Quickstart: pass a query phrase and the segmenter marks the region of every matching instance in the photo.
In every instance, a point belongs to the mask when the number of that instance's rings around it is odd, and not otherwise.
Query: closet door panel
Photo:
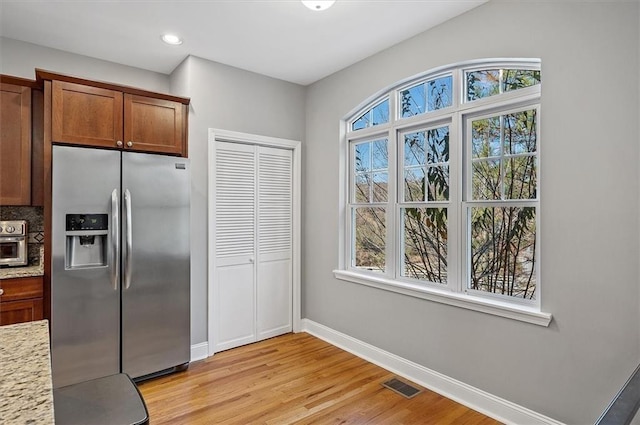
[[[266,339],[292,331],[292,300],[291,287],[290,283],[292,279],[291,272],[292,268],[291,259],[287,258],[285,259],[266,261],[261,261],[258,267],[258,274],[257,297],[258,301],[257,318],[257,336],[258,340]]]
[[[292,189],[292,152],[287,150],[263,147],[258,147],[258,256],[257,279],[257,333],[258,341],[292,331],[292,210],[293,206]]]
[[[256,171],[255,148],[251,146],[227,143],[218,143],[216,151],[215,174],[216,189],[215,196],[216,213],[215,218],[215,271],[214,278],[216,282],[215,307],[216,315],[215,350],[220,351],[256,341],[255,322],[255,245]]]
[[[255,302],[253,278],[254,274],[254,264],[240,264],[218,267],[215,276],[218,282],[218,292],[215,298],[221,301],[218,305],[218,337],[216,343],[216,351],[220,351],[251,343],[256,341],[255,326]]]

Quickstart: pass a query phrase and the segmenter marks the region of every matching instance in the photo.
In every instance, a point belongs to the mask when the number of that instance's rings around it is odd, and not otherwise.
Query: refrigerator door
[[[119,267],[117,255],[118,247],[118,196],[120,185],[120,152],[71,147],[53,146],[52,192],[51,337],[53,386],[57,388],[117,373],[120,367],[120,294],[118,281]],[[101,217],[97,227],[105,227],[104,231],[92,230],[77,230],[82,226],[78,223],[89,217]],[[69,225],[72,217],[75,224]]]
[[[188,159],[139,153],[124,152],[123,156],[122,179],[123,200],[122,261],[123,278],[122,297],[122,371],[136,378],[188,363],[190,359],[190,169]]]

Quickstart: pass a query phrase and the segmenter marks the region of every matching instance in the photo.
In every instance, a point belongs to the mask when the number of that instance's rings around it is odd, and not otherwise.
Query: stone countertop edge
[[[50,353],[48,320],[39,321],[0,326],[0,418],[8,424],[54,425],[54,411]]]
[[[20,278],[25,277],[44,276],[44,249],[40,249],[40,259],[39,264],[30,266],[18,267],[0,268],[0,279]]]

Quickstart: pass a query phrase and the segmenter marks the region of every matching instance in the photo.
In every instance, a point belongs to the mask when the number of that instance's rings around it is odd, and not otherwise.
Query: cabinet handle
[[[119,140],[116,142],[116,144],[118,147],[122,147],[123,146],[123,142]]]
[[[4,291],[1,287],[0,289],[0,295],[1,297],[4,293]]]
[[[128,147],[132,147],[133,146],[133,142],[132,141],[128,141],[127,144]]]

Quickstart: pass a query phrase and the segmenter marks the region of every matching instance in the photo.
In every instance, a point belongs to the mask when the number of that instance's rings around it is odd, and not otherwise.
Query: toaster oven
[[[24,266],[28,264],[27,245],[27,222],[24,220],[16,220],[12,221],[0,221],[0,266]]]

